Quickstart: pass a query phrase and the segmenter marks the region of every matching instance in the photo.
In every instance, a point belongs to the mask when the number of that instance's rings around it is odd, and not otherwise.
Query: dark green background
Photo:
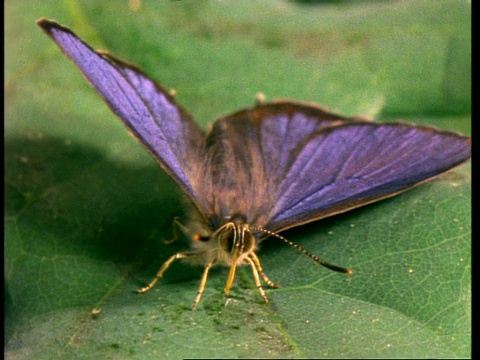
[[[267,274],[283,288],[267,291],[271,304],[262,304],[247,268],[240,270],[228,301],[222,295],[227,270],[213,271],[198,311],[190,311],[202,270],[175,263],[154,290],[140,297],[133,290],[149,281],[162,262],[175,252],[185,249],[185,241],[166,246],[160,240],[172,237],[171,219],[186,215],[180,191],[117,120],[71,64],[33,22],[42,16],[58,20],[98,49],[102,48],[139,65],[164,85],[177,91],[177,98],[204,126],[221,114],[253,105],[256,92],[263,92],[268,99],[281,97],[317,102],[345,115],[362,114],[379,120],[398,119],[470,133],[470,1],[336,2],[321,6],[300,6],[294,1],[143,1],[136,11],[125,1],[6,1],[6,129],[5,148],[6,215],[5,270],[6,294],[6,358],[69,358],[100,359],[210,357],[311,357],[324,358],[401,357],[470,357],[471,335],[470,164],[463,165],[440,179],[395,198],[336,217],[288,231],[284,235],[330,262],[355,269],[352,278],[326,270],[282,243],[266,241],[259,254]],[[96,306],[103,312],[94,319],[89,312]]]

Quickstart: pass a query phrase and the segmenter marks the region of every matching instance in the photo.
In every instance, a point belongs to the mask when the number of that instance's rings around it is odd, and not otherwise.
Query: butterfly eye
[[[195,241],[206,242],[210,240],[210,237],[208,236],[203,236],[199,234],[195,234],[194,236],[193,234],[193,240]]]

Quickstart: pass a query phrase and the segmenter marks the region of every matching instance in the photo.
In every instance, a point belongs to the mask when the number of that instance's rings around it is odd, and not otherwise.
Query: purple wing
[[[218,192],[232,194],[215,200],[214,208],[219,214],[238,213],[249,214],[248,222],[278,231],[339,213],[395,195],[436,176],[467,160],[471,152],[471,139],[452,132],[440,131],[433,128],[399,123],[376,123],[359,119],[347,119],[318,108],[302,104],[284,102],[264,105],[218,120],[208,138],[214,144],[209,153],[215,165],[227,170],[222,178],[213,176],[213,188]]]
[[[61,49],[73,62],[119,118],[124,122],[150,153],[191,198],[201,212],[205,214],[207,204],[197,197],[197,193],[193,179],[198,175],[198,169],[204,157],[205,137],[202,131],[195,123],[189,114],[175,103],[174,99],[160,86],[150,79],[139,69],[105,52],[97,52],[81,40],[70,30],[50,20],[40,19],[37,23],[57,44]]]

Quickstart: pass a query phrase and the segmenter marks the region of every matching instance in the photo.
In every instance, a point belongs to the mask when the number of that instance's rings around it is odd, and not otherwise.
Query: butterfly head
[[[227,221],[209,236],[203,236],[195,235],[193,239],[204,243],[199,247],[203,247],[205,251],[209,253],[209,261],[215,263],[230,267],[229,273],[224,291],[227,295],[232,285],[235,277],[237,265],[252,265],[252,257],[256,248],[257,240],[251,230],[244,216],[236,215],[225,219]]]

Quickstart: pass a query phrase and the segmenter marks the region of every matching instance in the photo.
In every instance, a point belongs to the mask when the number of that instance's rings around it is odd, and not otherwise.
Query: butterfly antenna
[[[290,246],[294,248],[300,252],[310,257],[314,261],[319,264],[331,270],[338,272],[345,273],[350,275],[354,272],[350,269],[341,267],[328,263],[317,256],[311,253],[307,250],[301,246],[274,232],[261,227],[255,226],[250,228],[252,230],[261,232],[278,238]]]

